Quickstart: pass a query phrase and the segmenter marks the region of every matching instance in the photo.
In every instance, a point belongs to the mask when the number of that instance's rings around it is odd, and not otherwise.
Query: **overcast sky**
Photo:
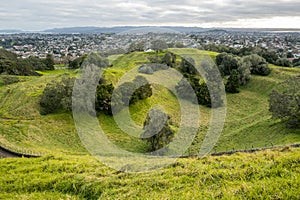
[[[54,0],[50,1],[34,0],[8,0],[2,1],[0,9],[0,29],[44,30],[49,28],[60,27],[85,26],[113,26],[136,25],[170,25],[210,27],[275,28],[300,28],[300,0],[193,0],[101,0]]]

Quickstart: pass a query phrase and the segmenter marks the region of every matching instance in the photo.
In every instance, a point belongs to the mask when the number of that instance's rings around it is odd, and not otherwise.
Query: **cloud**
[[[191,25],[200,26],[203,24],[212,24],[210,25],[235,23],[244,20],[263,20],[275,18],[300,17],[300,10],[299,12],[300,2],[297,0],[276,0],[270,1],[252,0],[247,1],[241,0],[198,0],[147,0],[143,1],[137,0],[88,0],[67,0],[63,1],[59,0],[46,1],[34,0],[12,0],[4,2],[0,9],[0,28],[6,29],[10,28],[32,30],[38,30],[55,27],[86,26],[104,26],[127,25]],[[300,25],[291,23],[291,27],[296,26]]]

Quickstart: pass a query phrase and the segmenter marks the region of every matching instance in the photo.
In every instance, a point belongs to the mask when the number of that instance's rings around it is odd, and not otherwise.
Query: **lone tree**
[[[300,77],[295,77],[282,83],[278,89],[273,91],[270,95],[270,98],[269,103],[270,107],[269,109],[272,113],[273,118],[278,119],[280,119],[287,122],[287,127],[290,128],[300,128]]]
[[[156,54],[158,54],[158,52],[168,48],[168,46],[166,42],[162,40],[155,40],[151,42],[151,48],[156,51]]]
[[[50,54],[49,53],[46,57],[45,61],[44,59],[44,64],[46,65],[46,69],[49,70],[54,70],[55,68],[54,67],[55,63],[52,55]]]
[[[226,92],[233,93],[239,93],[240,81],[240,79],[239,74],[237,70],[232,70],[232,71],[229,77],[225,86]]]
[[[71,111],[72,109],[72,93],[75,79],[73,78],[67,77],[63,77],[61,81],[57,82],[53,81],[47,84],[44,90],[40,100],[40,104],[41,108],[40,113],[43,115],[45,115],[57,112],[58,110]]]
[[[150,143],[151,147],[151,152],[161,149],[165,147],[171,142],[174,137],[175,132],[171,129],[170,124],[170,116],[158,109],[152,109],[148,114],[148,115],[144,123],[144,131],[141,137],[144,141],[145,140]]]

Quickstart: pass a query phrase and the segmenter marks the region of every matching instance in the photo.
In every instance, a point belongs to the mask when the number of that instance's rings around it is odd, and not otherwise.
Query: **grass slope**
[[[71,113],[61,113],[45,116],[40,116],[38,101],[43,89],[48,82],[60,79],[65,73],[69,73],[72,77],[76,75],[76,71],[62,70],[47,72],[43,72],[44,76],[40,77],[28,77],[22,78],[23,82],[0,87],[0,145],[16,151],[27,152],[36,152],[44,154],[54,153],[83,154],[87,153],[81,144],[75,128]],[[293,76],[300,75],[300,69],[278,67],[273,65],[271,75],[267,77],[257,76],[252,76],[252,80],[247,86],[243,87],[239,94],[227,94],[227,117],[225,123],[225,127],[217,145],[214,151],[223,151],[235,149],[248,149],[254,147],[259,147],[288,144],[300,142],[300,130],[290,130],[285,128],[285,124],[277,120],[271,119],[271,114],[268,110],[268,94],[275,88],[277,84]],[[136,123],[141,126],[146,117],[148,110],[153,106],[160,105],[172,118],[173,124],[175,128],[179,126],[180,122],[180,110],[175,96],[162,86],[154,85],[153,87],[154,95],[145,101],[141,101],[130,107],[131,116]],[[143,63],[149,63],[149,57],[156,55],[153,53],[140,53],[142,52],[116,56],[109,58],[110,62],[114,67],[108,69],[103,75],[115,85],[116,85],[119,79],[129,71],[135,67],[139,66]],[[137,138],[129,136],[118,128],[112,117],[100,115],[99,120],[102,127],[109,139],[120,147],[130,151],[141,152],[148,148],[147,144]],[[201,115],[200,121],[201,125],[198,135],[188,153],[197,154],[201,146],[203,138],[207,132],[209,126],[211,110],[200,105]],[[214,59],[218,53],[196,50],[198,49],[171,49],[169,50],[179,55],[191,56],[197,58],[202,58],[206,55]]]
[[[289,147],[276,150],[259,152],[251,154],[240,153],[232,156],[213,157],[209,156],[202,159],[180,159],[170,167],[146,173],[124,173],[116,172],[98,163],[94,158],[87,156],[51,156],[35,159],[4,159],[0,161],[0,199],[105,199],[300,199],[299,189],[300,183],[300,149],[290,149]]]

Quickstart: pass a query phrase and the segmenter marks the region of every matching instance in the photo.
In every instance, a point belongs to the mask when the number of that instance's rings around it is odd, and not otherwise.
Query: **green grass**
[[[240,153],[230,156],[213,157],[209,156],[201,159],[180,159],[175,163],[167,168],[145,173],[127,173],[117,172],[104,166],[91,157],[87,156],[50,156],[34,159],[0,159],[0,199],[122,199],[299,199],[300,173],[300,149],[282,148],[275,150],[269,150],[250,154]]]
[[[0,84],[0,145],[19,152],[32,153],[41,153],[43,157],[32,159],[0,159],[0,199],[135,199],[299,199],[300,175],[300,149],[282,148],[275,150],[268,150],[251,154],[239,153],[231,156],[179,159],[171,166],[155,171],[144,173],[127,173],[117,172],[103,165],[93,157],[87,155],[87,150],[83,147],[77,134],[71,113],[60,113],[44,116],[39,115],[39,99],[46,84],[51,81],[61,79],[66,73],[76,77],[78,70],[56,70],[43,72],[43,77],[20,77],[21,82],[5,86]],[[227,94],[227,115],[224,129],[214,151],[221,151],[278,145],[296,143],[300,143],[300,130],[287,130],[283,122],[271,118],[271,114],[268,110],[268,95],[277,84],[293,76],[300,75],[300,69],[272,66],[272,73],[269,77],[253,76],[249,84],[241,89],[240,94]],[[172,125],[176,129],[180,123],[180,109],[176,97],[164,87],[159,85],[153,85],[153,97],[130,106],[130,113],[132,118],[137,125],[142,126],[149,109],[154,106],[161,106],[172,118]],[[102,128],[109,139],[123,149],[135,152],[143,152],[150,147],[146,143],[123,132],[117,125],[112,117],[100,115],[99,120]],[[153,53],[134,53],[109,58],[114,67],[107,70],[104,74],[106,78],[116,85],[122,76],[135,67],[148,62]],[[212,110],[206,107],[200,106],[201,115],[198,135],[190,148],[189,153],[194,154],[198,152],[208,128]],[[214,59],[217,53],[201,51],[194,49],[170,49],[178,54],[190,55],[203,58],[203,53]],[[131,75],[127,75],[125,81],[132,79]]]
[[[57,70],[40,72],[44,76],[40,77],[20,77],[22,82],[0,87],[0,145],[16,151],[35,152],[43,154],[54,153],[81,154],[85,154],[86,150],[82,146],[76,131],[71,113],[62,113],[45,116],[39,115],[39,99],[46,84],[51,81],[60,79],[66,74],[72,76],[76,76],[78,70]],[[300,142],[300,130],[292,130],[286,129],[284,123],[271,118],[271,114],[268,110],[268,95],[276,85],[292,76],[300,75],[300,69],[272,66],[272,71],[271,75],[266,77],[258,76],[252,76],[251,82],[246,86],[242,88],[240,94],[227,94],[227,116],[225,120],[225,127],[214,151],[223,151],[235,149],[248,149],[254,147],[263,147],[267,146],[288,144]],[[153,88],[154,95],[145,101],[141,101],[130,107],[130,112],[131,116],[138,126],[142,126],[148,111],[151,107],[159,105],[171,116],[174,128],[179,127],[180,121],[180,110],[175,96],[162,86],[154,85]],[[110,57],[110,61],[114,66],[105,71],[104,76],[115,85],[116,85],[122,76],[127,82],[134,78],[126,73],[144,63],[148,63],[151,56],[155,56],[155,53],[144,53],[140,52]],[[149,147],[147,144],[137,138],[132,137],[118,128],[112,117],[101,115],[99,117],[100,123],[108,137],[116,144],[124,149],[136,152],[142,152]],[[197,154],[202,144],[203,139],[207,132],[209,125],[211,114],[211,110],[200,105],[201,116],[200,121],[201,125],[196,138],[188,152],[192,154]],[[204,54],[214,58],[218,53],[196,50],[198,49],[171,49],[169,50],[179,55],[189,55],[195,58],[203,58]],[[161,52],[159,56],[163,56]]]

